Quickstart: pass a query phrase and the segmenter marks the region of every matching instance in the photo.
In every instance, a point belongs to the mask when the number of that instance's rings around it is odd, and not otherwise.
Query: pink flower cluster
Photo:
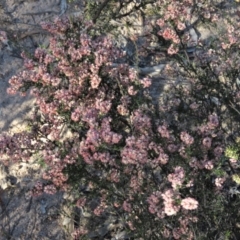
[[[174,173],[168,175],[168,181],[171,182],[173,189],[176,189],[181,188],[182,185],[185,178],[185,172],[183,168],[179,166],[178,166],[174,168]]]
[[[219,120],[217,115],[215,114],[211,114],[213,115],[209,115],[208,120],[209,118],[208,126],[210,129],[214,129],[214,128],[218,127],[219,123]]]
[[[176,201],[181,199],[180,198],[179,193],[171,189],[167,190],[163,193],[161,195],[163,199],[164,211],[167,216],[169,216],[176,215],[179,210],[180,210],[180,206],[176,204]]]
[[[166,125],[163,125],[158,127],[158,131],[160,134],[162,138],[166,138],[169,139],[170,137],[170,135],[169,130],[168,130]]]
[[[194,141],[194,138],[186,132],[184,131],[185,132],[181,132],[180,137],[183,142],[187,145],[192,145]]]
[[[198,201],[190,197],[184,198],[186,199],[181,199],[179,192],[173,189],[169,189],[161,193],[158,191],[153,193],[148,199],[149,207],[149,212],[153,214],[155,214],[160,218],[164,218],[164,213],[168,216],[176,215],[179,211],[181,207],[187,210],[194,210],[198,208]],[[163,209],[159,206],[161,206],[160,196],[163,200]],[[179,201],[182,204],[178,204]]]
[[[144,133],[150,134],[151,130],[151,121],[150,117],[145,114],[139,109],[137,111],[136,109],[130,117],[132,124],[136,130],[144,134],[146,134]]]
[[[70,27],[70,23],[69,19],[65,16],[66,17],[59,17],[54,19],[54,24],[50,23],[44,22],[41,23],[42,28],[52,33],[56,34],[60,34],[65,33],[66,30]]]
[[[4,44],[8,44],[8,42],[7,33],[4,31],[0,31],[0,41]]]
[[[121,151],[121,156],[123,165],[124,164],[146,164],[148,161],[148,150],[149,138],[146,136],[143,135],[139,138],[137,138],[133,136],[127,138],[126,140],[126,144],[122,150]]]

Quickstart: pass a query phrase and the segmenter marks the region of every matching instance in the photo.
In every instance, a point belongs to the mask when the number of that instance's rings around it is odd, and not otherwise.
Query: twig
[[[61,4],[60,5],[61,11],[60,15],[62,15],[66,12],[67,8],[67,4],[66,0],[61,0]]]
[[[58,14],[60,12],[54,11],[50,10],[52,11],[46,11],[36,12],[24,13],[21,15],[39,15],[49,13],[49,14],[54,13]]]
[[[3,211],[5,209],[5,205],[2,199],[2,197],[3,193],[4,193],[2,188],[0,186],[0,205]]]
[[[40,29],[38,30],[33,30],[29,32],[25,33],[24,33],[18,38],[21,39],[22,39],[35,34],[51,34],[48,32]]]
[[[97,11],[93,19],[93,23],[97,23],[96,22],[102,11],[107,5],[111,0],[105,0],[99,7],[97,10]]]
[[[154,75],[159,73],[163,70],[166,65],[167,64],[161,64],[151,67],[146,67],[142,68],[138,67],[130,67],[137,70],[139,74],[145,75],[149,74],[153,74]],[[114,63],[110,66],[113,68],[118,67],[119,64],[115,63]]]
[[[233,109],[240,115],[240,112],[235,108],[233,103],[230,101],[231,105],[229,106]]]

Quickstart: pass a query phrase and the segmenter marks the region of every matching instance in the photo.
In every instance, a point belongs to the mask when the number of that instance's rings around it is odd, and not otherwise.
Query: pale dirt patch
[[[8,80],[22,69],[23,62],[19,55],[23,49],[33,52],[36,47],[43,43],[47,42],[48,36],[41,33],[41,28],[37,25],[44,20],[49,20],[61,14],[61,0],[44,0],[40,1],[28,0],[25,1],[13,0],[0,1],[0,30],[6,31],[9,41],[7,45],[0,42],[0,131],[1,133],[6,131],[12,133],[20,132],[26,129],[27,126],[25,120],[29,115],[34,103],[34,99],[30,96],[22,97],[18,95],[11,96],[6,93],[6,89],[9,87]],[[31,197],[30,192],[40,174],[42,169],[35,158],[35,161],[17,163],[5,168],[1,163],[0,168],[0,239],[5,240],[9,239],[16,240],[32,240],[37,239],[41,240],[54,239],[70,239],[69,235],[65,233],[61,224],[62,220],[60,208],[64,201],[61,192],[53,196],[45,194],[43,196],[36,198]],[[68,12],[72,12],[74,8],[69,6]]]

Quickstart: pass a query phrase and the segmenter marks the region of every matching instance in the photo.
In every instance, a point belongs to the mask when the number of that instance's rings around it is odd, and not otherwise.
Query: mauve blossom
[[[214,167],[213,161],[209,160],[210,161],[203,161],[202,164],[203,165],[205,169],[210,170],[212,170]]]
[[[161,31],[159,35],[161,35],[164,39],[168,40],[172,40],[176,38],[177,38],[176,32],[172,29],[167,27],[168,28],[165,28],[161,34]]]
[[[0,41],[3,43],[7,45],[8,44],[8,40],[7,35],[5,31],[0,31]]]
[[[178,47],[177,47],[172,44],[171,44],[167,51],[167,52],[169,55],[173,55],[177,53],[179,51]]]
[[[221,178],[219,177],[215,179],[215,187],[216,185],[217,189],[219,189],[219,190],[223,188],[222,184],[223,186],[223,184],[226,180],[226,178],[224,177]]]
[[[207,138],[204,138],[202,142],[203,146],[208,147],[206,148],[210,148],[212,143],[212,139],[209,137],[205,137]]]
[[[157,129],[160,134],[162,138],[166,138],[169,139],[170,137],[170,135],[169,130],[168,130],[166,125],[162,125],[157,128],[159,129]]]
[[[178,150],[179,153],[181,157],[182,157],[186,159],[188,158],[188,156],[186,152],[186,147],[183,145],[181,145]]]
[[[186,28],[185,24],[179,21],[178,20],[177,27],[179,30],[184,30]]]
[[[164,165],[168,163],[169,159],[169,156],[168,155],[164,153],[160,153],[157,159],[158,162]]]
[[[137,91],[133,89],[135,88],[133,86],[129,86],[131,87],[128,87],[128,91],[129,95],[133,95],[132,96],[137,94]]]
[[[237,159],[231,158],[229,160],[230,163],[237,163],[239,161]]]
[[[57,86],[60,84],[61,80],[60,78],[54,77],[52,78],[51,79],[51,84],[56,87]]]
[[[148,77],[141,79],[140,82],[143,86],[143,88],[147,88],[151,86],[152,82],[152,80]]]
[[[165,215],[164,209],[160,208],[157,208],[156,214],[158,218],[162,219],[166,216]]]
[[[37,182],[32,190],[32,196],[36,197],[41,195],[43,192],[43,188],[44,190],[43,185],[44,184],[40,182],[40,181],[37,181]]]
[[[104,205],[100,205],[93,210],[95,211],[93,211],[96,216],[101,216],[105,210],[105,206]]]
[[[123,105],[118,105],[117,108],[118,113],[123,116],[128,115],[129,114],[129,110]]]
[[[162,19],[158,19],[156,22],[157,25],[161,27],[163,27],[165,25],[165,21]]]
[[[80,228],[79,228],[73,229],[75,230],[71,233],[71,237],[75,240],[76,239],[78,239],[82,236],[87,234],[88,232],[88,230],[87,230],[82,227]]]
[[[151,204],[157,205],[158,204],[160,200],[159,201],[159,196],[160,192],[159,191],[157,192],[151,193],[153,194],[149,197],[148,197],[147,201],[150,205]]]
[[[165,192],[161,194],[161,197],[165,200],[163,201],[169,202],[167,201],[172,201],[172,200],[176,193],[173,189],[169,189],[165,191],[163,191]]]
[[[179,186],[180,188],[184,180],[185,176],[185,172],[183,168],[179,166],[178,166],[174,168],[174,173],[168,175],[168,181],[171,182],[173,189],[177,189]]]
[[[194,140],[192,136],[191,136],[186,132],[181,132],[180,137],[183,142],[187,145],[189,145],[193,144]]]
[[[192,157],[189,162],[190,167],[194,168],[198,168],[198,161],[196,157]]]
[[[118,170],[114,169],[112,171],[111,169],[109,176],[109,180],[112,182],[116,182],[116,183],[120,181],[120,172]]]
[[[48,194],[51,194],[52,195],[56,193],[57,191],[56,187],[52,184],[50,185],[48,185],[44,187],[44,192]]]
[[[101,78],[99,76],[95,75],[94,74],[91,78],[90,84],[91,82],[91,87],[94,89],[98,88],[98,87],[101,82]]]
[[[172,232],[173,234],[174,239],[178,240],[179,239],[181,238],[182,234],[182,232],[180,228],[174,228]]]
[[[180,206],[175,205],[173,201],[168,201],[170,202],[165,202],[164,205],[164,211],[167,216],[169,216],[176,215],[179,210],[180,210]]]
[[[198,104],[195,102],[191,104],[190,105],[189,107],[193,110],[195,111],[196,110],[199,108],[199,104]]]
[[[178,147],[174,144],[169,144],[167,147],[168,151],[172,153],[176,152],[178,149]]]
[[[136,230],[136,229],[133,224],[133,222],[129,221],[127,221],[127,223],[129,227],[132,231]]]
[[[198,208],[198,201],[197,201],[194,199],[190,197],[186,198],[181,201],[181,205],[184,209],[189,210],[194,210]]]
[[[131,204],[126,201],[124,201],[122,206],[125,211],[127,212],[131,212],[132,208]]]
[[[219,120],[217,115],[215,114],[213,114],[208,117],[209,122],[208,120],[208,126],[210,129],[214,129],[214,128],[218,127],[219,123]]]
[[[112,104],[110,100],[106,100],[104,101],[100,99],[96,99],[96,101],[95,105],[96,109],[100,110],[101,113],[104,114],[108,113],[111,108]]]

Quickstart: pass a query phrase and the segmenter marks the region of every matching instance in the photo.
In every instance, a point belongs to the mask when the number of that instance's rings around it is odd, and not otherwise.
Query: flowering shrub
[[[41,27],[53,34],[48,48],[37,48],[33,57],[22,54],[26,69],[10,79],[10,87],[7,93],[14,94],[19,92],[25,95],[28,91],[36,97],[36,105],[30,124],[31,130],[9,136],[2,133],[0,141],[0,153],[6,160],[6,156],[16,162],[20,158],[27,160],[36,153],[40,154],[46,167],[41,179],[33,190],[33,195],[37,196],[43,192],[54,194],[57,190],[70,191],[76,194],[75,202],[76,206],[90,212],[92,220],[113,213],[118,214],[122,227],[128,230],[133,238],[143,237],[147,239],[192,239],[201,238],[208,231],[208,239],[216,235],[216,230],[220,225],[223,232],[233,223],[237,213],[229,210],[229,218],[223,219],[224,211],[238,206],[238,203],[227,202],[228,196],[226,189],[232,184],[239,182],[238,175],[229,176],[228,166],[234,172],[237,153],[229,148],[224,152],[231,136],[224,128],[224,116],[221,104],[216,104],[211,100],[214,96],[219,102],[232,105],[233,111],[223,110],[236,120],[235,109],[238,105],[237,86],[227,82],[222,84],[218,77],[220,73],[231,79],[237,75],[237,57],[232,50],[236,47],[233,39],[229,40],[229,46],[222,45],[220,53],[209,51],[201,58],[197,56],[193,63],[175,65],[172,73],[185,74],[193,83],[189,89],[173,85],[159,109],[153,105],[146,89],[151,85],[151,78],[140,78],[135,70],[127,64],[118,62],[125,55],[116,48],[110,38],[99,33],[91,22],[86,22],[82,19],[71,21],[66,17],[56,19],[54,23],[43,23]],[[170,54],[177,53],[176,46],[182,42],[174,26],[183,31],[183,22],[188,19],[190,1],[177,1],[173,8],[167,1],[162,5],[166,11],[159,12],[164,15],[156,23],[161,29],[158,35],[173,43],[172,50],[168,50]],[[225,50],[234,55],[231,69],[219,72],[217,61],[220,61]],[[87,226],[81,226],[72,234],[75,239],[88,234]],[[203,60],[209,60],[205,69],[196,64]],[[179,13],[186,14],[186,19],[179,20]],[[177,61],[182,64],[181,54]],[[206,217],[206,223],[201,220]]]

